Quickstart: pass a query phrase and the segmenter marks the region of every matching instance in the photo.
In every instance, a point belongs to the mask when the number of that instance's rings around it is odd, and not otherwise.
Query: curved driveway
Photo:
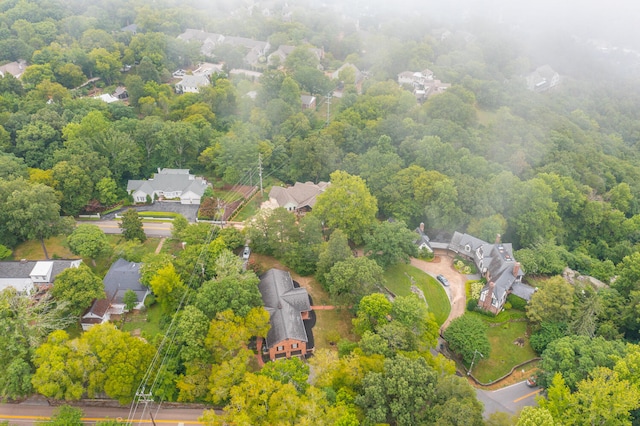
[[[414,258],[411,258],[411,265],[427,273],[435,278],[438,274],[442,274],[448,279],[450,286],[444,288],[448,295],[451,305],[451,310],[447,319],[441,328],[441,333],[453,319],[463,315],[465,313],[466,305],[465,284],[468,279],[467,276],[459,273],[453,268],[453,259],[447,256],[437,256],[438,262],[429,262]]]

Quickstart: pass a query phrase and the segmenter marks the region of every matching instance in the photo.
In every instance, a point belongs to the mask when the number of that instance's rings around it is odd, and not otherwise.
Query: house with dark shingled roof
[[[470,235],[455,232],[449,245],[450,250],[474,262],[477,268],[486,279],[487,284],[481,291],[478,306],[495,314],[499,313],[506,301],[507,295],[512,293],[528,301],[536,289],[521,282],[524,272],[519,262],[516,261],[513,255],[513,249],[511,243],[502,243],[498,234],[495,244],[491,244]]]
[[[305,327],[304,320],[309,319],[311,308],[309,296],[306,289],[295,286],[289,272],[277,269],[271,269],[260,277],[259,289],[264,303],[264,307],[269,313],[271,327],[266,337],[266,346],[271,360],[296,356],[304,356],[313,350]]]
[[[140,271],[141,263],[131,262],[121,258],[112,264],[103,281],[106,298],[95,300],[87,312],[82,316],[81,321],[82,328],[86,331],[94,325],[103,323],[109,321],[112,315],[118,315],[123,314],[126,310],[124,299],[124,295],[128,290],[132,290],[137,296],[137,303],[134,309],[141,309],[144,305],[144,300],[149,293],[149,289],[143,286],[140,281]]]

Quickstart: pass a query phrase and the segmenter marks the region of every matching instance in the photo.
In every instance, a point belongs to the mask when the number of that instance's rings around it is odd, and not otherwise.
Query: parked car
[[[243,251],[242,256],[243,260],[248,260],[250,256],[251,251],[249,247],[250,246],[245,246]]]
[[[449,282],[448,281],[443,275],[439,274],[436,278],[444,286],[449,286]]]
[[[530,387],[536,387],[537,385],[537,380],[535,376],[530,376],[526,381],[526,385]]]

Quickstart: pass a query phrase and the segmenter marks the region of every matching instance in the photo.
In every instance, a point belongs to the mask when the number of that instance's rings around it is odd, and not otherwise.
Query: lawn
[[[161,333],[160,326],[161,310],[159,304],[155,304],[145,311],[135,312],[126,316],[126,320],[121,327],[122,331],[133,332],[140,335],[148,340],[152,340],[157,335]]]
[[[16,260],[24,259],[31,260],[45,260],[45,257],[40,240],[31,240],[23,243],[16,247],[13,253],[13,259]],[[66,244],[66,236],[56,236],[44,240],[48,253],[50,259],[58,258],[65,259],[71,259],[79,257],[72,253]]]
[[[405,264],[398,264],[388,269],[384,274],[387,284],[387,288],[399,296],[405,296],[411,294],[410,288],[411,286],[410,275],[415,280],[416,286],[422,290],[429,306],[429,311],[433,313],[438,324],[441,325],[445,322],[450,312],[451,306],[447,294],[440,284],[433,278],[424,272],[412,266]]]
[[[487,358],[481,359],[473,368],[473,374],[480,382],[487,383],[505,375],[516,365],[536,357],[537,356],[530,345],[528,337],[525,337],[528,325],[528,321],[514,321],[514,319],[519,319],[524,317],[524,312],[513,310],[502,312],[497,318],[491,318],[478,313],[467,313],[472,315],[476,315],[489,325],[488,335],[491,346],[491,355]],[[523,340],[523,347],[515,343],[517,339]]]
[[[249,200],[231,219],[235,222],[242,222],[254,216],[259,210],[261,203],[268,197],[264,196],[260,196],[257,192],[256,195]]]

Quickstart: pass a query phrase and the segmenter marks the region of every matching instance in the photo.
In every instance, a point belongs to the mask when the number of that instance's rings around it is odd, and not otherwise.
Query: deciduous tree
[[[437,381],[437,374],[432,368],[428,366],[423,358],[410,359],[398,354],[397,358],[385,360],[383,373],[370,372],[366,375],[363,382],[363,393],[356,398],[357,404],[363,408],[368,421],[375,423],[387,423],[405,426],[426,423],[431,415],[429,407],[436,396],[434,387]]]
[[[375,223],[375,216],[377,212],[377,201],[370,193],[365,183],[360,177],[350,175],[342,170],[331,173],[331,184],[325,191],[317,197],[317,201],[314,207],[314,212],[328,227],[342,230],[349,238],[357,244],[362,243],[365,235]]]
[[[122,230],[122,234],[126,240],[131,240],[136,239],[142,242],[146,241],[146,235],[143,229],[142,221],[139,219],[138,212],[134,209],[128,209],[122,216],[121,222],[119,226]]]
[[[336,303],[345,306],[358,303],[362,297],[375,291],[381,289],[384,284],[383,270],[377,263],[372,260],[365,257],[352,257],[343,261],[337,262],[325,276],[326,286],[330,294]]]
[[[480,357],[476,354],[479,353],[485,358],[489,358],[491,348],[487,334],[488,327],[482,320],[475,316],[469,315],[464,315],[453,320],[444,332],[444,337],[452,350],[462,356],[465,363],[470,364],[475,357],[478,362]]]
[[[108,255],[112,250],[112,249],[103,231],[97,226],[89,224],[82,224],[77,226],[71,234],[67,238],[67,242],[72,252],[85,258],[90,258],[95,266],[95,259],[103,255]]]
[[[187,289],[185,285],[175,269],[172,263],[168,263],[167,265],[159,269],[154,276],[150,279],[149,284],[151,289],[156,296],[162,308],[163,313],[170,314],[176,309],[184,293]]]
[[[546,281],[543,287],[534,293],[526,309],[528,319],[535,324],[539,324],[544,321],[549,322],[560,322],[570,318],[573,307],[573,287],[560,276],[557,276]]]
[[[418,250],[414,242],[417,238],[416,234],[408,229],[404,223],[399,221],[392,222],[384,221],[376,226],[371,234],[366,234],[364,238],[365,242],[365,252],[369,258],[373,259],[383,268],[387,268],[400,262],[409,263],[410,257],[414,257],[418,255]]]
[[[69,303],[69,314],[79,317],[91,304],[96,299],[100,299],[105,298],[104,285],[101,279],[93,273],[89,267],[82,264],[76,268],[69,268],[60,273],[56,278],[55,284],[51,290],[52,296],[60,301]]]

